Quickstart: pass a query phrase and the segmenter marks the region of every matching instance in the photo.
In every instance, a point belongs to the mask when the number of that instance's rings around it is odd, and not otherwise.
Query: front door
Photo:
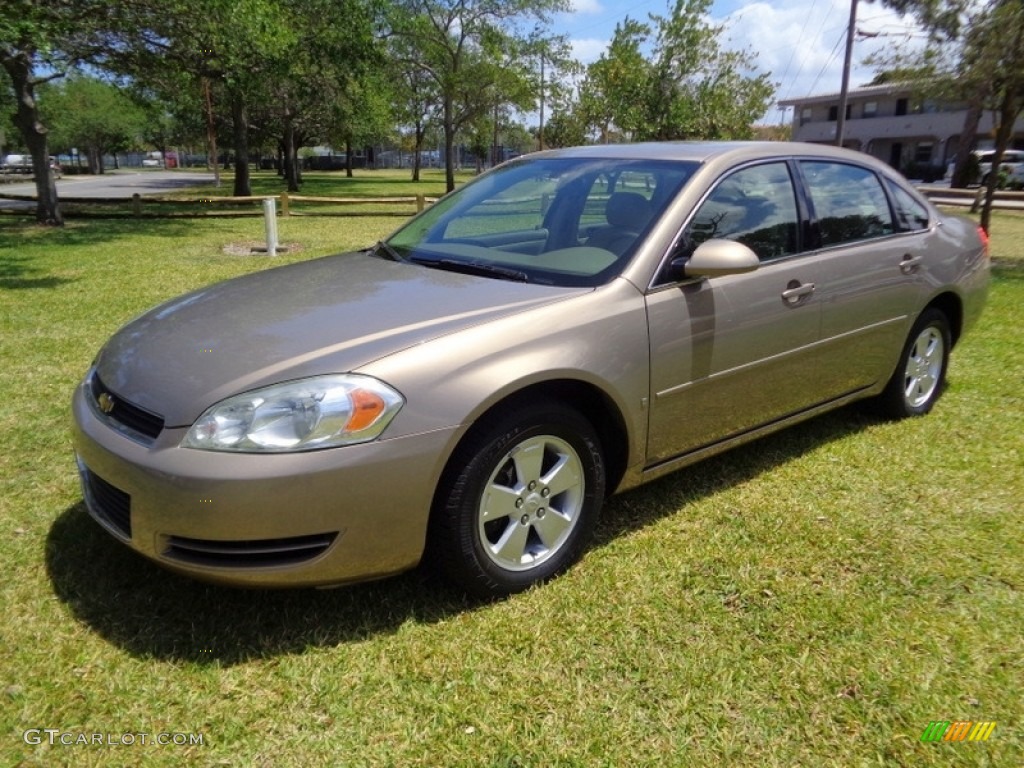
[[[748,166],[728,174],[716,184],[686,226],[685,241],[692,247],[709,238],[737,239],[755,250],[762,262],[757,271],[656,287],[646,297],[651,347],[651,395],[648,463],[656,464],[783,417],[819,402],[814,371],[816,344],[820,336],[820,303],[816,295],[817,269],[813,259],[797,254],[798,210],[789,168],[783,161]]]

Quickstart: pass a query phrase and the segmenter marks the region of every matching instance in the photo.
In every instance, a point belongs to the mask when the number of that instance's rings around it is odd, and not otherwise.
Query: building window
[[[930,163],[932,157],[933,145],[931,142],[923,142],[916,145],[914,160],[915,163],[925,164]]]
[[[800,124],[802,125],[811,122],[813,113],[811,107],[806,107],[802,109],[800,116]]]
[[[909,103],[907,98],[899,98],[896,103],[895,116],[902,116],[907,114]]]
[[[878,101],[870,101],[863,104],[863,118],[872,118],[877,116],[878,112]]]
[[[828,120],[833,122],[837,121],[838,113],[838,105],[834,105],[829,107],[829,115]],[[845,118],[849,121],[851,114],[851,105],[848,104],[845,111]]]

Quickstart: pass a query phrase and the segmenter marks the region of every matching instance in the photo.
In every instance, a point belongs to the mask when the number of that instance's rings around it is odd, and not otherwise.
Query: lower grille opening
[[[131,521],[131,504],[129,495],[99,477],[87,468],[83,467],[81,473],[87,508],[95,518],[111,527],[126,538],[130,539],[132,534]]]
[[[204,566],[236,568],[283,566],[293,566],[316,558],[328,549],[337,537],[336,532],[285,538],[254,540],[207,540],[168,535],[164,556],[186,563]]]

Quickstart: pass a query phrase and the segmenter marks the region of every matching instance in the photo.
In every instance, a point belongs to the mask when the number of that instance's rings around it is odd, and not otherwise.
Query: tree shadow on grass
[[[992,274],[995,281],[1015,281],[1013,282],[1024,280],[1024,261],[1016,259],[1001,259],[997,257],[992,259]]]
[[[30,258],[6,253],[0,253],[0,290],[6,289],[13,290],[41,288],[51,288],[71,282],[68,278],[49,276],[35,276],[41,271]]]
[[[62,227],[44,227],[29,219],[15,220],[0,218],[0,252],[5,248],[16,249],[24,245],[28,237],[35,244],[45,243],[48,247],[59,248],[63,246],[81,246],[99,243],[114,243],[122,238],[130,238],[141,234],[171,238],[178,238],[192,234],[196,225],[192,219],[152,219],[117,218],[97,220],[70,220]]]
[[[393,633],[406,622],[429,623],[486,605],[450,589],[437,575],[422,567],[390,579],[331,590],[246,590],[209,585],[168,572],[116,542],[90,518],[82,502],[66,509],[51,527],[44,556],[56,596],[70,608],[76,617],[106,639],[137,656],[216,665],[232,665],[252,659],[301,652],[308,647],[357,642],[382,633]],[[845,409],[705,461],[609,501],[596,536],[596,548],[677,512],[685,505],[750,479],[820,446],[860,430],[874,421],[852,409]]]

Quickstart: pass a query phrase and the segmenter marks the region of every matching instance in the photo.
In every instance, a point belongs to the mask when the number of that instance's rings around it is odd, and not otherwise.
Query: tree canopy
[[[574,110],[579,111],[578,121],[588,126],[603,142],[618,137],[629,140],[718,139],[749,138],[754,121],[767,110],[776,91],[767,74],[757,72],[753,53],[724,49],[720,41],[725,28],[708,23],[711,0],[676,0],[667,16],[650,15],[648,24],[627,17],[617,28],[608,50],[587,69]]]
[[[273,144],[282,162],[284,180],[293,191],[300,185],[298,147],[322,142],[358,148],[401,133],[409,136],[417,153],[432,130],[443,136],[447,186],[453,188],[457,140],[469,145],[479,158],[501,143],[515,150],[601,139],[736,138],[750,136],[751,123],[766,110],[775,89],[747,52],[725,50],[720,42],[723,29],[707,21],[712,0],[674,0],[666,15],[621,22],[605,55],[585,70],[570,59],[567,39],[549,33],[552,14],[569,10],[569,0],[125,0],[9,0],[0,21],[0,62],[9,85],[0,101],[15,112],[14,125],[34,158],[41,222],[62,223],[55,187],[47,165],[51,142],[86,148],[97,171],[103,154],[141,143],[163,149],[174,140],[206,141],[210,162],[217,168],[218,143],[228,144],[235,159],[234,194],[248,195],[250,146]],[[519,115],[540,112],[541,124],[532,138],[516,120]]]
[[[439,117],[444,137],[447,189],[454,189],[454,149],[456,133],[476,120],[498,102],[531,109],[536,101],[530,85],[530,72],[523,57],[532,41],[529,33],[521,30],[520,25],[533,19],[546,24],[552,12],[569,9],[567,0],[395,0],[387,18],[387,33],[392,40],[392,54],[408,68],[422,74],[436,95]]]

